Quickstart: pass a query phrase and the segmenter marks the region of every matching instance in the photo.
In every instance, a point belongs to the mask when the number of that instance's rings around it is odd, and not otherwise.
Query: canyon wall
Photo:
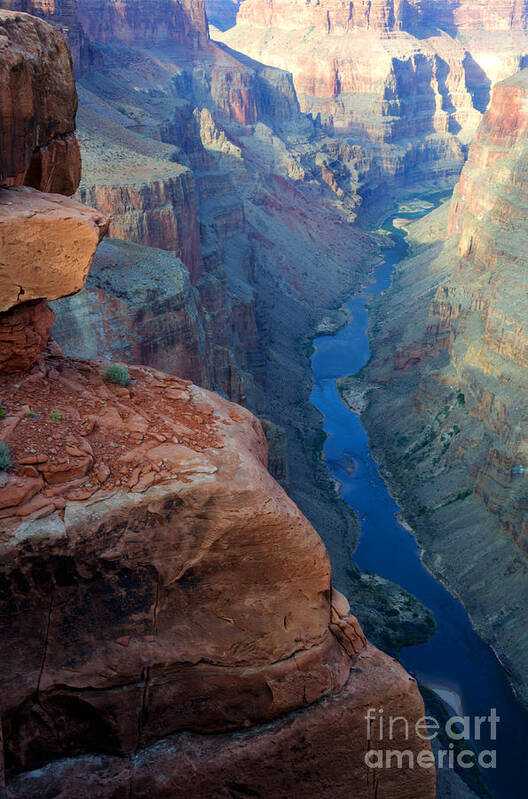
[[[52,332],[73,357],[101,358],[131,363],[146,363],[158,369],[190,379],[201,385],[210,385],[213,381],[211,366],[213,360],[205,327],[205,321],[199,297],[191,283],[188,270],[173,253],[114,239],[106,239],[98,248],[84,288],[73,296],[51,306],[58,315]]]
[[[83,360],[64,355],[48,335],[54,314],[46,303],[81,290],[98,243],[107,231],[109,219],[74,200],[11,182],[19,173],[8,167],[0,193],[0,231],[4,244],[0,264],[0,338],[13,358],[0,361],[0,549],[2,553],[0,572],[0,740],[3,746],[0,791],[13,799],[47,795],[128,798],[222,794],[323,797],[371,796],[373,790],[391,798],[435,797],[433,754],[414,726],[425,711],[415,681],[391,658],[368,644],[345,596],[332,587],[329,555],[320,537],[267,470],[267,444],[261,425],[251,412],[180,377],[140,365],[107,371],[108,361]],[[139,261],[150,248],[111,239],[99,253],[98,277],[107,299],[118,294],[118,280],[127,266],[147,293],[157,279],[162,298],[187,307],[191,302],[191,275],[174,253],[151,251],[151,271]],[[41,20],[25,14],[0,11],[0,25],[9,45],[7,59],[23,47],[34,74],[39,72],[43,105],[61,61],[61,35]],[[375,776],[364,763],[365,750],[379,739],[375,728],[369,744],[364,713],[372,705],[410,720],[411,732],[400,726],[391,744],[423,756],[425,766],[401,770],[396,763]],[[56,107],[73,128],[74,86],[69,62],[63,76],[69,88]],[[36,123],[32,104],[18,110],[27,131]],[[0,108],[10,108],[9,82],[0,87]],[[173,300],[162,281],[174,280]]]
[[[390,179],[402,183],[433,181],[444,183],[459,173],[469,143],[488,103],[492,84],[516,72],[524,65],[528,51],[526,3],[513,1],[504,3],[381,1],[350,4],[334,0],[314,4],[303,0],[246,0],[239,8],[236,25],[223,33],[217,31],[214,37],[262,62],[291,71],[303,110],[320,118],[326,130],[365,146],[374,168],[364,192],[366,197],[376,188],[375,171],[381,171],[378,181]]]
[[[491,106],[479,128],[449,208],[445,206],[409,229],[415,255],[398,268],[391,291],[375,302],[372,314],[373,358],[365,371],[370,403],[365,417],[377,457],[387,472],[426,549],[428,562],[463,599],[476,625],[499,654],[524,700],[527,696],[528,643],[526,621],[528,561],[526,499],[527,449],[526,426],[528,415],[526,396],[528,380],[526,282],[526,243],[528,211],[527,134],[528,70],[495,86]]]
[[[73,194],[80,181],[80,153],[74,133],[77,96],[71,69],[71,55],[62,37],[58,37],[48,25],[35,23],[28,29],[21,29],[14,18],[6,15],[2,20],[1,35],[3,54],[0,78],[3,88],[3,101],[0,111],[0,180],[4,186],[22,184],[46,191]],[[43,67],[51,76],[46,93],[43,97]],[[27,118],[34,118],[34,125],[28,130]],[[33,55],[33,61],[27,58],[28,51]]]
[[[141,4],[133,0],[120,0],[108,2],[108,0],[77,0],[78,18],[84,30],[90,39],[102,43],[113,43],[117,41],[139,45],[143,43],[160,45],[164,43],[176,44],[189,48],[196,48],[207,42],[208,34],[204,0],[144,0]]]
[[[76,0],[2,0],[0,7],[9,10],[28,13],[44,19],[52,23],[54,27],[58,28],[66,40],[74,61],[75,71],[79,76],[94,67],[100,67],[102,63],[101,54],[88,37],[78,17]]]

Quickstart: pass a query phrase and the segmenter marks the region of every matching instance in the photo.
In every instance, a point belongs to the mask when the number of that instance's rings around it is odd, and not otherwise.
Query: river
[[[401,663],[422,684],[432,689],[458,713],[472,717],[489,715],[491,708],[495,708],[499,717],[496,740],[489,740],[490,724],[483,724],[481,740],[472,742],[477,751],[492,749],[497,751],[497,768],[481,769],[481,777],[494,799],[520,799],[525,796],[528,779],[528,713],[516,699],[503,669],[492,651],[475,632],[464,608],[424,567],[416,540],[398,521],[396,515],[400,510],[390,495],[370,452],[368,438],[358,416],[343,403],[337,391],[336,378],[357,373],[369,359],[370,353],[367,331],[368,321],[367,304],[371,295],[379,294],[389,287],[394,265],[406,256],[408,249],[404,232],[392,225],[395,218],[419,218],[427,212],[407,213],[400,211],[387,219],[383,226],[392,236],[396,247],[385,250],[384,262],[376,270],[373,281],[363,293],[352,298],[346,305],[350,313],[350,322],[333,336],[321,336],[315,339],[312,360],[314,388],[311,400],[323,415],[326,438],[324,452],[329,472],[341,485],[341,496],[358,514],[361,525],[360,540],[354,558],[362,570],[376,573],[399,584],[419,599],[434,613],[437,631],[426,644],[405,648],[400,654]]]

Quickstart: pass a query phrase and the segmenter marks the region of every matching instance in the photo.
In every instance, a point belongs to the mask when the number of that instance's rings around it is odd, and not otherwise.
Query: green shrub
[[[117,364],[113,364],[105,371],[104,377],[105,381],[117,385],[124,387],[128,386],[130,379],[129,371],[123,366]]]
[[[6,412],[2,405],[0,403],[0,420],[5,419],[6,415]]]
[[[60,413],[55,411],[51,412],[50,411],[49,417],[52,421],[56,421],[56,422],[60,421],[62,417]]]
[[[11,468],[12,464],[9,449],[4,442],[0,441],[0,471],[7,471]]]

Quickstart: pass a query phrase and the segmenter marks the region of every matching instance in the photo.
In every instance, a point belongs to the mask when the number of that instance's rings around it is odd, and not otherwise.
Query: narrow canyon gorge
[[[522,793],[528,722],[527,384],[528,371],[526,281],[528,90],[528,5],[524,0],[360,0],[0,0],[0,684],[0,795],[15,799],[210,799],[351,799],[509,799]],[[424,719],[491,711],[495,696],[505,732],[493,775],[483,766],[439,765],[437,750],[464,747],[419,731]],[[371,766],[369,750],[403,750],[416,765]],[[404,720],[388,733],[368,720],[372,711]],[[489,676],[489,705],[481,706],[483,674]]]
[[[365,417],[375,452],[409,511],[433,570],[443,576],[462,598],[479,630],[494,645],[524,701],[528,698],[527,555],[526,474],[528,470],[526,387],[527,376],[526,221],[527,217],[528,69],[495,86],[489,111],[484,115],[451,201],[409,227],[412,257],[400,265],[388,295],[376,299],[371,315],[374,355],[361,376],[369,395]]]

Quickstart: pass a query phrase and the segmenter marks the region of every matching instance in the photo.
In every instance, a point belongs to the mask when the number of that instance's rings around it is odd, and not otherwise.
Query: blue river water
[[[366,306],[370,296],[379,294],[389,287],[393,268],[407,253],[406,235],[392,224],[396,217],[417,218],[425,213],[401,213],[388,218],[383,227],[391,233],[396,246],[386,250],[384,263],[377,269],[373,281],[362,294],[354,297],[347,303],[351,321],[335,335],[315,338],[312,359],[314,388],[311,400],[323,415],[326,438],[324,452],[329,472],[341,485],[341,496],[358,514],[361,525],[361,536],[354,558],[360,569],[376,573],[399,584],[423,602],[435,614],[436,632],[426,644],[405,648],[400,654],[401,663],[419,682],[437,692],[456,713],[469,716],[488,716],[494,707],[499,717],[496,739],[491,740],[489,723],[482,724],[480,740],[472,742],[476,751],[496,750],[496,768],[481,769],[481,778],[493,799],[520,799],[528,794],[528,713],[516,699],[503,669],[491,649],[476,633],[464,608],[423,566],[420,550],[413,536],[399,524],[396,515],[400,509],[390,495],[370,452],[368,438],[358,416],[343,403],[337,391],[336,378],[356,374],[368,360],[370,352],[367,334],[368,314]]]

